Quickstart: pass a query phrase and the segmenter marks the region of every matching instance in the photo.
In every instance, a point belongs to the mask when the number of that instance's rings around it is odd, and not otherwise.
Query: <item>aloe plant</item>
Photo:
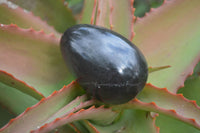
[[[60,0],[53,0],[43,1],[37,0],[33,1],[29,0],[1,0],[0,5],[0,92],[0,109],[1,127],[0,132],[5,133],[25,133],[29,132],[36,133],[50,132],[69,133],[151,133],[159,132],[164,133],[175,133],[179,132],[186,133],[191,132],[200,133],[200,87],[199,65],[200,55],[200,16],[199,12],[200,0],[178,0],[164,1],[160,8],[152,9],[143,17],[139,18],[134,16],[133,0],[85,0],[81,13],[74,15],[64,2]],[[118,105],[107,105],[96,100],[88,97],[82,87],[77,84],[76,79],[66,66],[61,56],[59,45],[60,38],[63,32],[71,26],[79,23],[93,24],[109,28],[121,34],[138,46],[145,56],[149,65],[149,73],[148,82],[141,93],[135,98],[127,103]]]

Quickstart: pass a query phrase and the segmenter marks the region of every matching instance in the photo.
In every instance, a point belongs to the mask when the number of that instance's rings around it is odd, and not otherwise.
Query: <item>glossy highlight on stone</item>
[[[115,32],[105,28],[97,26],[85,24],[79,24],[81,25],[76,25],[66,30],[61,39],[60,45],[62,54],[64,59],[66,63],[73,71],[78,79],[79,84],[85,89],[88,94],[101,101],[108,104],[120,104],[125,103],[129,101],[135,97],[143,88],[146,82],[148,74],[148,69],[146,61],[143,55],[137,47],[127,39],[119,34]]]

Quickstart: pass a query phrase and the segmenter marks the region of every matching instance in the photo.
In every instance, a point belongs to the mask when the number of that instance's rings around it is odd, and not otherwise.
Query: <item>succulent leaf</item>
[[[159,126],[160,130],[160,133],[179,133],[177,132],[186,133],[200,133],[200,130],[191,126],[188,126],[188,124],[184,123],[179,120],[175,119],[171,117],[165,116],[167,115],[160,114],[159,115],[156,119],[156,125]]]
[[[135,10],[132,5],[133,5],[134,0],[124,0],[126,1],[118,0],[110,0],[110,12],[111,10],[110,16],[110,20],[111,28],[115,31],[121,34],[130,40],[132,40],[135,34],[133,30],[133,25],[135,20],[134,13]]]
[[[12,87],[13,89],[17,89],[22,92],[29,95],[30,96],[34,97],[35,99],[40,100],[45,97],[43,96],[44,95],[39,92],[34,88],[30,86],[24,82],[17,79],[12,75],[8,73],[1,70],[0,71],[0,82],[7,85],[8,86]]]
[[[112,122],[116,117],[117,115],[117,113],[110,110],[111,109],[106,109],[102,106],[98,108],[96,108],[93,106],[88,109],[82,109],[79,111],[75,113],[72,113],[70,114],[65,117],[55,119],[53,122],[46,124],[38,129],[31,131],[31,133],[45,133],[50,131],[58,127],[74,121],[86,119],[91,119],[96,121],[100,121],[101,124],[102,122],[108,124],[107,121],[106,121],[107,119],[111,119]],[[101,116],[105,116],[105,117],[104,117]],[[106,120],[105,119],[105,118],[106,116]],[[96,115],[97,114],[99,115]]]
[[[78,128],[72,123],[70,123],[69,126],[72,128],[73,128],[74,132],[77,133],[82,133],[78,130],[80,129],[76,129]],[[66,133],[66,130],[64,130],[63,129],[63,133]],[[59,128],[59,133],[60,131],[61,130],[62,131],[61,129],[63,128]],[[62,126],[64,127],[69,125],[65,125],[66,126]],[[71,133],[71,132],[70,131],[70,133]]]
[[[71,124],[70,122],[70,125],[74,127],[75,130],[79,133],[88,133],[88,129],[83,125],[82,121],[75,121]]]
[[[94,24],[96,11],[97,5],[97,0],[84,0],[84,2],[83,7],[84,7],[82,12],[81,15],[80,19],[80,23],[85,24]]]
[[[40,16],[42,20],[47,21],[48,24],[54,26],[57,31],[62,33],[63,32],[68,28],[76,23],[75,20],[76,19],[72,16],[72,12],[65,6],[64,7],[64,2],[61,0],[51,0],[45,1],[37,0],[31,1],[33,0],[7,0],[16,4],[29,11],[32,11],[36,16]]]
[[[90,106],[94,104],[94,101],[93,100],[87,101],[85,100],[87,100],[87,96],[85,95],[78,97],[74,100],[72,101],[61,109],[55,113],[55,114],[48,118],[48,120],[47,120],[43,123],[48,123],[52,121],[57,118],[65,116],[69,114],[77,111],[83,108]]]
[[[39,17],[34,16],[34,14],[23,9],[19,7],[14,8],[14,9],[8,6],[8,3],[0,3],[0,23],[5,24],[16,24],[20,27],[23,28],[30,28],[30,27],[34,28],[34,29],[39,31],[40,30],[44,30],[45,33],[53,33],[56,37],[60,37],[61,36],[53,27],[49,26],[46,22],[42,21]]]
[[[172,67],[166,71],[162,71],[153,73],[149,76],[148,82],[149,82],[159,87],[167,87],[171,92],[175,92],[183,85],[186,78],[191,73],[195,66],[198,62],[200,58],[200,44],[199,46],[200,38],[200,29],[199,25],[200,21],[199,6],[200,2],[199,0],[195,0],[191,2],[187,0],[176,0],[172,1],[168,1],[160,7],[154,10],[140,20],[136,22],[134,29],[137,34],[134,38],[133,42],[142,50],[144,54],[147,59],[148,64],[151,66],[156,66],[169,65]]]
[[[0,123],[0,127],[2,127],[6,124],[7,124],[8,121],[13,118],[17,116],[7,110],[4,106],[3,108],[1,104],[0,106],[0,116],[1,118]]]
[[[108,28],[109,29],[113,28],[112,27],[112,24],[111,15],[113,11],[112,7],[113,8],[112,6],[111,8],[112,4],[111,6],[111,1],[107,0],[97,0],[97,5],[96,16],[95,25],[97,25]]]
[[[0,13],[0,21],[4,22],[6,17],[8,20],[4,23],[9,24],[12,22],[17,24],[24,28],[32,26],[35,29],[43,29],[48,33],[53,32],[58,38],[52,35],[46,35],[43,30],[38,32],[32,29],[22,29],[13,24],[9,25],[0,24],[0,70],[0,89],[0,104],[4,106],[9,110],[16,114],[24,112],[16,118],[11,120],[7,125],[0,129],[1,133],[12,132],[45,132],[82,132],[84,133],[113,132],[117,133],[122,132],[159,132],[159,128],[155,126],[155,116],[151,116],[149,110],[161,114],[156,124],[161,127],[161,132],[176,132],[178,130],[166,129],[170,127],[183,125],[182,129],[177,132],[199,132],[200,126],[200,108],[195,101],[191,101],[187,99],[180,94],[175,94],[179,88],[183,86],[186,78],[192,73],[195,66],[200,61],[200,26],[199,28],[200,18],[199,10],[200,0],[195,0],[191,1],[185,0],[165,1],[159,9],[152,9],[145,17],[138,19],[134,25],[134,30],[137,33],[133,41],[144,53],[150,66],[164,66],[162,67],[149,67],[149,82],[159,87],[167,87],[167,89],[158,88],[148,83],[137,98],[123,105],[114,105],[109,108],[89,106],[96,104],[94,100],[88,100],[83,91],[75,82],[57,92],[56,91],[50,96],[41,100],[39,103],[32,107],[29,107],[38,102],[36,99],[43,97],[38,91],[42,92],[46,97],[55,90],[74,79],[69,73],[62,60],[59,48],[59,39],[60,35],[44,22],[30,13],[25,13],[22,8],[13,9],[6,7],[8,6],[0,3],[0,10],[7,13]],[[134,18],[133,0],[122,1],[118,0],[84,0],[85,5],[80,23],[89,23],[99,25],[113,29],[131,40],[134,36],[133,27]],[[75,20],[72,16],[71,12],[66,8],[61,0],[56,1],[52,0],[46,1],[35,0],[34,2],[30,0],[9,0],[32,12],[55,27],[57,31],[62,32],[70,26],[75,24]],[[179,90],[188,98],[199,100],[199,74],[191,77],[185,82],[185,87]],[[172,67],[163,71],[158,71],[168,67],[169,64]],[[37,89],[36,91],[31,87],[25,84],[25,82]],[[12,76],[4,72],[4,71],[14,74]],[[178,123],[177,120],[181,121],[186,123]],[[165,120],[167,116],[173,117]],[[189,128],[188,124],[194,126]],[[119,111],[124,110],[120,115]],[[118,112],[112,111],[117,109]],[[11,83],[14,82],[16,86]],[[155,71],[159,72],[151,73]]]
[[[71,126],[71,123],[70,125],[66,125],[59,128],[53,130],[53,132],[58,133],[81,133],[79,132],[75,129],[73,129],[75,128]]]
[[[48,97],[43,99],[38,103],[35,105],[31,107],[26,109],[23,113],[14,119],[13,119],[6,125],[2,128],[0,130],[2,133],[11,132],[20,133],[24,132],[28,132],[32,130],[36,129],[41,126],[42,126],[45,121],[55,113],[61,109],[78,95],[82,94],[83,92],[83,90],[78,87],[75,82],[73,82],[67,86],[63,87],[60,91],[56,91],[51,95]],[[48,108],[51,107],[53,108]]]
[[[188,77],[184,84],[184,87],[180,89],[179,89],[178,93],[182,93],[185,97],[191,100],[196,100],[197,103],[200,107],[200,95],[199,97],[200,91],[200,61],[195,68],[194,71],[194,72],[192,76]]]
[[[71,82],[73,78],[68,74],[67,69],[62,58],[59,47],[59,40],[52,35],[47,35],[42,32],[37,32],[32,29],[22,29],[14,25],[1,25],[0,28],[0,58],[1,62],[0,69],[8,72],[13,74],[16,78],[21,80],[32,86],[42,93],[46,96],[50,95],[55,89],[60,89],[63,85]]]
[[[87,120],[85,120],[83,121],[84,125],[84,127],[85,125],[90,132],[91,133],[101,133],[91,124],[92,123]]]
[[[118,0],[87,0],[89,1],[85,1],[85,3],[86,7],[84,9],[82,14],[82,18],[81,23],[84,23],[93,24],[105,27],[109,29],[109,28],[117,32],[118,32],[127,38],[131,40],[132,40],[134,35],[133,28],[133,23],[135,18],[133,14],[134,14],[134,9],[129,5],[133,5],[133,0],[128,0],[124,1]],[[86,6],[89,5],[87,4],[94,5],[93,7]],[[90,20],[91,17],[91,21],[87,21]]]
[[[0,82],[0,92],[1,90],[0,97],[0,102],[1,106],[5,107],[7,110],[15,115],[19,115],[22,112],[28,107],[32,106],[38,102],[39,101],[34,98],[16,89],[5,84]],[[24,100],[25,99],[27,100]]]
[[[136,99],[126,104],[120,106],[122,106],[126,108],[136,108],[148,111],[151,111],[167,115],[173,117],[191,125],[199,129],[200,129],[200,107],[198,106],[197,105],[195,101],[190,101],[183,97],[183,95],[179,94],[174,94],[170,92],[165,88],[161,89],[151,85],[152,84],[147,84],[144,89],[138,96],[138,98],[139,100]]]
[[[159,130],[155,125],[155,118],[151,117],[150,112],[146,111],[139,110],[127,109],[129,110],[124,110],[122,114],[118,120],[111,125],[106,126],[102,126],[90,123],[93,127],[94,128],[100,132],[98,133],[112,133],[110,132],[116,133],[114,132],[119,133],[117,132],[122,133],[120,132],[127,133],[137,132],[148,133],[155,133],[159,131]]]

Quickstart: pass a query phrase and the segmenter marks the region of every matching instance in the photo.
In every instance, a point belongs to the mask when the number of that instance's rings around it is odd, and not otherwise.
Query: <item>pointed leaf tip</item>
[[[169,65],[166,66],[154,67],[149,66],[151,67],[148,68],[148,72],[150,73],[162,70],[168,68],[172,67]]]

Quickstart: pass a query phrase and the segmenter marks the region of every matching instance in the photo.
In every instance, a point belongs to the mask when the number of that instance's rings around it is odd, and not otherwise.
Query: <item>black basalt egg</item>
[[[148,69],[146,61],[143,55],[138,48],[127,39],[119,34],[108,29],[92,25],[82,24],[71,27],[66,30],[61,39],[61,51],[65,61],[72,69],[78,79],[79,84],[91,95],[97,99],[105,103],[112,104],[120,104],[125,103],[134,98],[143,88],[146,82],[148,74]]]

